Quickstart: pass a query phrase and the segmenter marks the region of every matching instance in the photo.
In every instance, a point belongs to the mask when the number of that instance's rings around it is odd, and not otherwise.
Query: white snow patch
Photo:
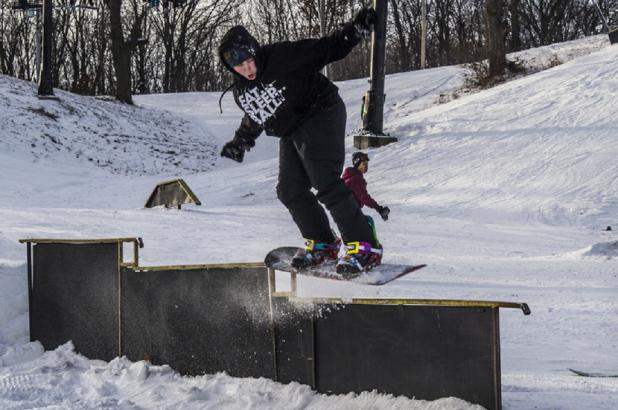
[[[31,342],[21,345],[9,346],[6,350],[0,357],[0,367],[6,367],[13,366],[20,363],[32,360],[42,355],[44,352],[43,346],[38,342]]]
[[[14,261],[0,261],[0,360],[0,364],[4,362],[13,360],[9,357],[3,357],[11,350],[11,346],[20,345],[28,341],[28,309],[27,280],[25,264],[23,262],[17,263]]]
[[[618,257],[618,241],[611,242],[607,242],[599,243],[594,244],[587,248],[578,252],[582,257],[589,257],[593,258],[600,257],[608,260],[613,258]]]
[[[143,361],[133,363],[125,358],[116,358],[108,363],[87,359],[74,352],[73,344],[69,342],[64,345],[36,357],[31,362],[18,364],[10,368],[0,368],[0,405],[3,409],[20,408],[155,408],[168,409],[185,408],[240,409],[331,409],[336,410],[371,409],[466,410],[482,410],[481,406],[470,404],[455,398],[445,398],[431,402],[369,392],[334,396],[318,395],[307,386],[294,383],[283,385],[267,379],[255,378],[237,379],[222,373],[193,377],[181,377],[166,366],[155,366]]]
[[[148,109],[90,97],[80,96],[58,90],[53,91],[60,100],[39,100],[36,95],[36,85],[0,75],[0,106],[3,112],[0,118],[0,151],[14,155],[27,153],[28,162],[45,159],[86,164],[124,175],[144,175],[207,171],[213,167],[218,155],[217,145],[212,142],[205,130],[194,123],[170,114],[163,110]]]

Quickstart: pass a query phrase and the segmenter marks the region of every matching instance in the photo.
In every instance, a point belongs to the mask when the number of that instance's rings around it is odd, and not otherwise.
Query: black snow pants
[[[320,109],[303,122],[290,136],[281,139],[279,157],[279,176],[277,188],[278,199],[287,207],[304,238],[330,243],[335,240],[325,211],[318,201],[328,209],[338,228],[344,242],[363,241],[376,245],[371,228],[353,196],[351,191],[340,178],[343,169],[345,153],[344,143],[346,119],[346,109],[342,100],[337,97],[337,102],[329,107]]]

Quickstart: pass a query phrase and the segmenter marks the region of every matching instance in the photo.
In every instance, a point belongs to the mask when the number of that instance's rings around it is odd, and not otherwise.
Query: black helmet
[[[241,64],[245,61],[255,57],[255,53],[250,50],[249,46],[241,44],[234,44],[228,49],[223,52],[223,57],[226,63],[231,67],[233,67]]]
[[[256,65],[258,65],[259,53],[260,46],[256,39],[242,26],[234,26],[224,36],[218,49],[219,55],[225,66],[233,73],[235,73],[233,67],[240,64],[248,59],[252,58],[256,59]]]
[[[352,154],[352,163],[355,168],[356,168],[364,161],[369,161],[369,158],[367,154],[363,152],[359,151]]]

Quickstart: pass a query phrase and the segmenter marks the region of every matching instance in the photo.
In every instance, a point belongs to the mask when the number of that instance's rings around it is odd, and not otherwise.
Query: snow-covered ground
[[[94,98],[86,98],[58,90],[54,92],[61,101],[40,101],[32,94],[37,92],[32,83],[21,82],[5,76],[0,76],[0,105],[2,112],[0,119],[0,151],[4,154],[22,154],[27,151],[34,160],[45,159],[52,162],[71,162],[75,159],[86,160],[115,174],[138,175],[158,173],[207,171],[212,168],[217,156],[215,141],[199,124],[162,111],[143,110],[114,102],[108,99],[106,103]]]
[[[385,131],[400,138],[400,142],[372,151],[368,181],[371,194],[392,210],[389,222],[377,221],[386,261],[429,264],[426,269],[382,287],[373,287],[300,277],[299,292],[304,296],[478,299],[527,302],[533,311],[531,317],[506,308],[501,314],[503,403],[505,409],[615,409],[618,402],[618,378],[579,378],[566,368],[618,372],[618,128],[618,47],[610,46],[605,35],[519,53],[520,58],[538,66],[557,58],[568,63],[439,105],[440,95],[452,95],[463,83],[466,70],[458,66],[392,75],[386,81]],[[136,97],[138,108],[57,92],[62,102],[36,100],[34,85],[0,76],[0,409],[54,408],[355,409],[472,409],[478,407],[450,397],[430,402],[367,393],[324,397],[299,384],[283,385],[265,379],[238,379],[222,374],[183,378],[168,368],[119,358],[109,363],[86,359],[73,352],[70,343],[48,353],[28,338],[25,247],[16,240],[29,237],[48,238],[142,237],[146,245],[141,254],[142,266],[260,260],[271,247],[302,242],[288,213],[276,200],[277,140],[263,135],[242,165],[215,156],[221,144],[230,139],[241,115],[227,95],[220,115],[215,92]],[[186,206],[183,210],[143,209],[143,205],[156,182],[182,176],[204,204],[200,207]],[[365,79],[338,84],[348,107],[348,156],[352,151],[352,131],[359,126],[360,99],[367,86]]]

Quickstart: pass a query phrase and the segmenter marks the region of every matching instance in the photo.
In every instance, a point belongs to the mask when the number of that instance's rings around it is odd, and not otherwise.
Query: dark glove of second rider
[[[390,209],[387,207],[380,206],[377,210],[381,217],[384,221],[387,221],[390,213]]]

